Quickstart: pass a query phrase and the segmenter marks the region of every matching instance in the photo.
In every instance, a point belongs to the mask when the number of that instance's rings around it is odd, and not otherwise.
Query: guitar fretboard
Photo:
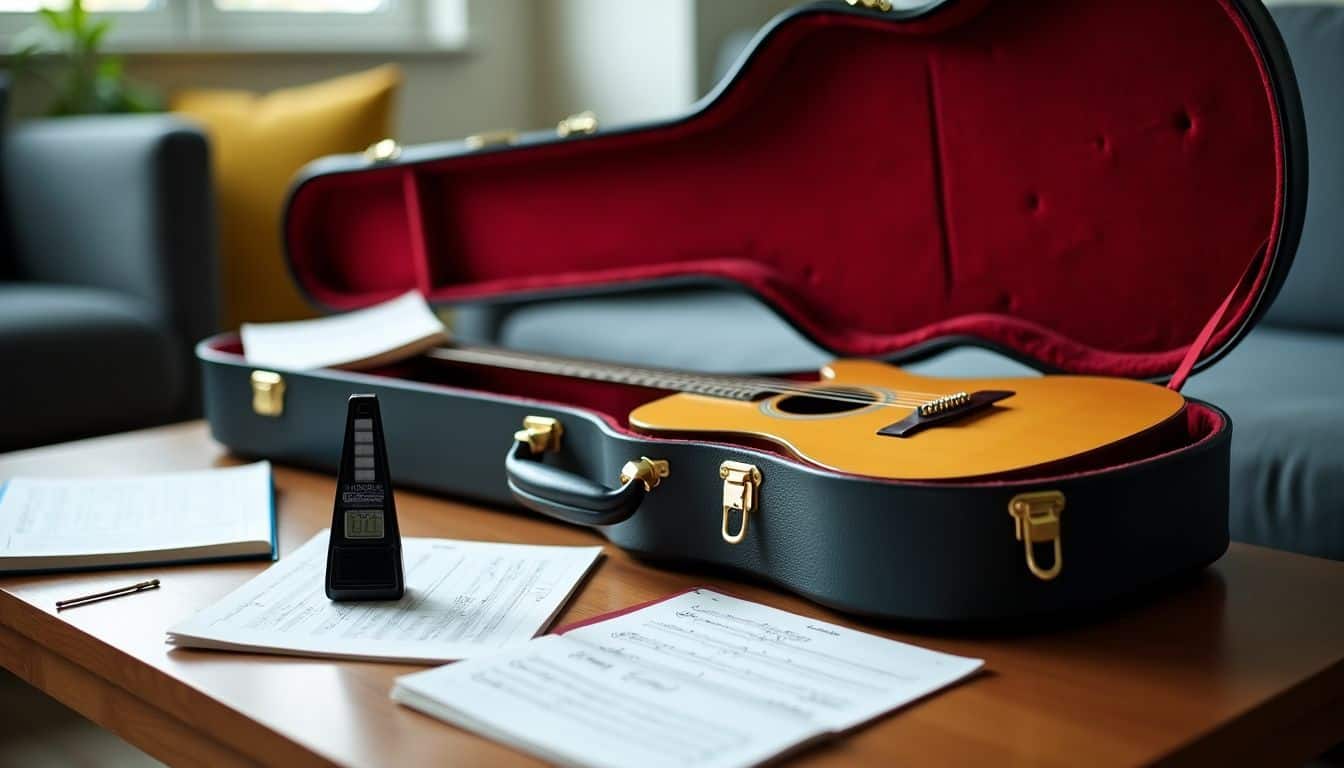
[[[672,391],[691,393],[743,401],[749,401],[784,390],[789,387],[775,385],[771,380],[699,374],[663,369],[636,367],[593,361],[561,358],[483,347],[439,347],[426,352],[429,357],[444,361],[501,368]]]

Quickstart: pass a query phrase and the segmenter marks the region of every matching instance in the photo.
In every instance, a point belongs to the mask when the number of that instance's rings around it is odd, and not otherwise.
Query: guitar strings
[[[430,351],[430,356],[448,361],[465,362],[594,380],[625,380],[621,383],[684,391],[683,387],[695,386],[725,390],[764,390],[781,394],[796,394],[814,398],[873,405],[912,406],[924,405],[947,394],[883,391],[897,396],[884,399],[878,396],[804,387],[784,379],[750,378],[690,374],[672,371],[653,371],[599,363],[587,366],[505,353],[459,349]],[[927,398],[902,397],[901,394],[926,394]],[[659,381],[668,386],[658,386]]]
[[[565,377],[624,383],[634,386],[646,386],[714,397],[712,391],[697,392],[686,387],[702,387],[709,390],[763,390],[778,394],[792,394],[810,398],[867,406],[917,409],[949,394],[927,393],[927,398],[904,397],[892,390],[878,390],[883,394],[891,393],[896,397],[882,398],[864,394],[845,394],[838,391],[795,386],[786,379],[746,379],[697,377],[690,374],[666,373],[655,376],[644,373],[619,377],[604,377],[590,370],[580,375],[577,367],[567,365],[562,369],[557,369],[550,364],[523,358],[510,359],[506,362],[499,362],[504,355],[459,353],[454,351],[446,355],[430,351],[430,356],[455,362],[465,362]],[[629,379],[654,379],[649,384]],[[659,386],[658,378],[666,386]],[[623,369],[627,372],[639,369]],[[820,387],[828,386],[822,381]]]
[[[818,382],[817,388],[801,386],[790,380],[758,377],[735,377],[635,368],[600,362],[564,362],[495,349],[437,348],[426,353],[431,357],[452,362],[463,362],[517,369],[547,374],[601,381],[608,378],[596,373],[596,369],[605,369],[613,382],[619,377],[635,380],[625,382],[639,387],[639,379],[656,382],[660,380],[675,385],[668,387],[646,384],[654,388],[670,388],[676,391],[687,391],[678,387],[692,386],[726,390],[765,390],[780,394],[789,394],[824,400],[880,407],[918,408],[954,393],[928,393],[905,390],[878,390],[873,394],[848,394],[834,389],[826,390],[827,382]],[[838,389],[846,385],[830,384]],[[880,397],[887,394],[893,395],[888,398]]]
[[[690,374],[673,371],[655,371],[603,363],[572,363],[504,351],[438,348],[429,352],[430,356],[444,360],[518,369],[547,374],[595,380],[610,380],[627,379],[626,383],[638,386],[639,382],[628,379],[649,379],[676,382],[676,386],[664,387],[648,384],[654,388],[670,388],[676,391],[686,391],[677,387],[700,386],[730,390],[762,389],[781,394],[794,394],[811,398],[865,405],[911,408],[917,408],[952,393],[943,394],[885,390],[895,396],[888,399],[803,387],[784,379],[748,378]],[[616,375],[608,377],[594,372],[598,367]]]

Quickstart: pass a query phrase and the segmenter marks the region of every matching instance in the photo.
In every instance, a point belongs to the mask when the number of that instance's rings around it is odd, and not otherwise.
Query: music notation
[[[595,766],[622,765],[727,767],[753,765],[829,735],[846,731],[963,678],[981,667],[982,661],[946,655],[756,604],[701,588],[622,615],[537,640],[515,650],[401,678],[392,697],[412,707],[557,762]]]

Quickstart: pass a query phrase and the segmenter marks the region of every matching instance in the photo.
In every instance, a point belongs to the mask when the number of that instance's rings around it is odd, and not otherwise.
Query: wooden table
[[[1080,625],[1031,633],[947,636],[865,626],[769,588],[650,568],[608,545],[604,559],[560,620],[567,623],[700,584],[721,584],[744,597],[944,651],[985,658],[988,673],[805,754],[801,761],[821,764],[1122,765],[1155,762],[1190,764],[1300,764],[1344,737],[1344,564],[1236,544],[1209,572],[1172,593]],[[418,667],[172,649],[164,643],[164,629],[218,599],[266,566],[250,563],[0,579],[0,663],[43,691],[169,764],[221,766],[247,764],[443,765],[530,764],[528,757],[394,704],[387,697],[394,678]],[[237,463],[195,423],[0,456],[0,479],[14,475],[108,474],[197,468]],[[402,492],[397,503],[404,535],[575,545],[603,542],[591,532],[516,513]],[[287,554],[328,523],[335,480],[322,474],[276,468],[281,550]],[[143,579],[161,577],[161,590],[56,614],[54,601]]]

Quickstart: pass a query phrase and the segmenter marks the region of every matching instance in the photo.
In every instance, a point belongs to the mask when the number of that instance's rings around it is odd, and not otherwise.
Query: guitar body
[[[918,376],[876,361],[839,360],[822,371],[823,381],[804,385],[823,396],[784,394],[750,402],[679,393],[646,404],[630,413],[630,425],[645,433],[734,437],[773,443],[806,462],[843,473],[897,480],[940,480],[991,477],[1069,461],[1150,433],[1180,415],[1186,404],[1181,394],[1157,385],[1116,378],[1069,376],[964,380]],[[940,395],[985,391],[1012,392],[1009,396],[972,413],[902,436],[878,433],[911,415],[919,403]]]

